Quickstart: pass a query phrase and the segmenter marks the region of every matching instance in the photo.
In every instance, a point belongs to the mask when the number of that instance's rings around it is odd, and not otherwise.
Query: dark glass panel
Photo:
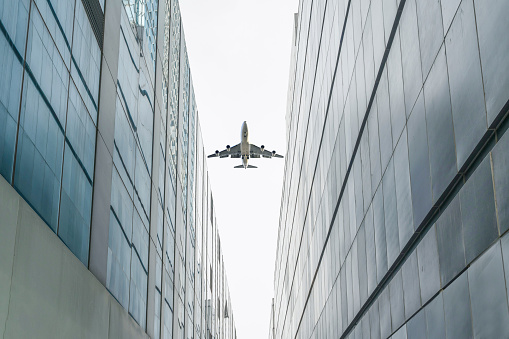
[[[492,175],[491,170],[490,157],[487,156],[467,181],[460,192],[461,212],[463,228],[465,251],[466,263],[469,263],[482,252],[498,237],[498,233],[496,217]]]
[[[64,139],[63,131],[57,120],[52,114],[52,110],[45,102],[42,95],[31,80],[25,79],[24,93],[21,110],[14,185],[51,228],[56,231],[58,218],[60,186]]]
[[[78,160],[70,150],[69,144],[66,144],[65,151],[62,184],[60,218],[58,231],[58,235],[69,248],[81,261],[84,265],[88,267],[89,244],[92,200],[92,186]]]
[[[0,23],[4,29],[0,35],[0,51],[2,51],[2,61],[0,64],[0,173],[10,184],[12,179],[17,128],[23,69],[22,70],[23,56],[25,51],[26,33],[28,25],[28,13],[29,1],[26,0],[22,1],[3,1],[0,7]]]

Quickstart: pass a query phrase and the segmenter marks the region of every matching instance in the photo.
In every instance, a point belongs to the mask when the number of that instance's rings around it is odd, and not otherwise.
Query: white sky
[[[285,120],[294,15],[298,8],[298,0],[180,0],[180,4],[184,30],[205,150],[207,154],[224,149],[227,144],[232,146],[240,142],[241,123],[247,120],[250,142],[285,155],[286,151]],[[240,159],[224,159],[212,158],[207,161],[224,257],[238,339],[268,338],[271,302],[273,295],[273,282],[278,225],[284,166],[284,159],[251,159],[250,163],[259,169],[234,169],[233,166],[241,164]]]

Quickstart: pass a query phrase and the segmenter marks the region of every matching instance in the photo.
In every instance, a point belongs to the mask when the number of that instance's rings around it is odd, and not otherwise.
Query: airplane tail
[[[239,166],[234,166],[234,168],[244,168],[244,166],[242,165],[237,165]],[[257,167],[252,165],[248,165],[247,168],[257,168]]]

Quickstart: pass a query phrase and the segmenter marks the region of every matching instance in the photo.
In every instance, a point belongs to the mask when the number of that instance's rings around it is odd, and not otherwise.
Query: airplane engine
[[[260,148],[262,153],[264,152],[265,146],[263,145],[262,144]]]
[[[215,152],[216,157],[217,156],[219,156],[219,152],[217,149]]]
[[[275,156],[276,155],[276,151],[274,149],[272,152],[272,156]]]
[[[227,152],[230,152],[230,145],[226,145]]]

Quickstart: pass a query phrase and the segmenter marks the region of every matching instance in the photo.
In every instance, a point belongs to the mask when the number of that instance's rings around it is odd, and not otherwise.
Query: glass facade
[[[0,0],[0,174],[28,203],[68,248],[97,278],[145,333],[154,338],[237,338],[211,195],[198,114],[179,8],[178,0]],[[105,210],[103,220],[96,215]],[[99,239],[93,237],[97,232],[103,236]],[[101,257],[91,249],[100,249]]]
[[[97,104],[99,89],[100,48],[90,26],[82,3],[73,1],[39,1],[4,1],[0,2],[2,39],[2,91],[0,120],[2,120],[0,149],[1,159],[0,169],[3,177],[12,184],[48,225],[84,264],[88,265],[97,117]]]
[[[499,338],[509,337],[508,285],[508,204],[509,136],[504,135],[508,127],[509,94],[509,41],[502,36],[508,29],[509,2],[487,0],[438,1],[424,0],[314,0],[301,0],[296,20],[286,119],[288,152],[286,160],[274,278],[274,299],[271,311],[269,338]]]

